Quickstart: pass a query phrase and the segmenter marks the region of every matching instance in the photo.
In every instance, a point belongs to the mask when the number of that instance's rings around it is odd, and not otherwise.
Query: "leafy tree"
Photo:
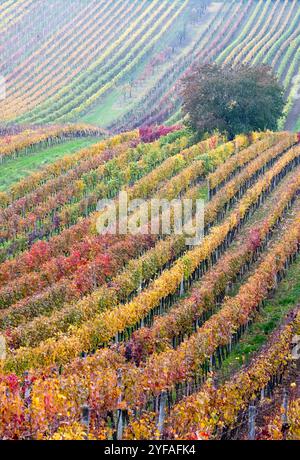
[[[247,133],[251,131],[276,130],[278,119],[282,116],[284,105],[283,89],[269,67],[265,66],[250,67],[242,66],[238,68],[222,67],[215,64],[198,64],[182,81],[183,111],[187,116],[189,126],[201,136],[207,132],[211,132],[217,129],[221,132],[226,132],[231,139],[238,133]]]

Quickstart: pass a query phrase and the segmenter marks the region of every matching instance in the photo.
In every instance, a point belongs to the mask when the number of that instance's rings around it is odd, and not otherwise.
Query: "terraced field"
[[[66,156],[14,183],[1,194],[0,273],[0,331],[6,343],[6,356],[1,361],[0,386],[0,439],[211,439],[237,436],[241,438],[247,430],[249,404],[260,406],[262,391],[272,395],[287,371],[293,336],[300,330],[296,291],[291,301],[276,309],[267,326],[261,317],[273,314],[269,306],[273,295],[284,291],[285,278],[293,284],[299,263],[300,235],[299,171],[300,149],[295,135],[285,132],[240,135],[231,141],[215,136],[195,144],[186,131],[175,128],[150,144],[142,142],[141,131],[128,132],[103,140],[72,155]],[[204,235],[202,243],[187,247],[184,234],[99,234],[94,225],[100,214],[96,209],[97,200],[104,198],[117,199],[120,191],[127,191],[129,199],[176,198],[205,198]],[[250,344],[260,324],[265,324],[262,340],[246,353],[241,350],[242,344]],[[82,417],[82,406],[89,412],[88,423]],[[211,370],[219,377],[213,386],[210,375]],[[10,161],[17,161],[25,154],[23,150]]]

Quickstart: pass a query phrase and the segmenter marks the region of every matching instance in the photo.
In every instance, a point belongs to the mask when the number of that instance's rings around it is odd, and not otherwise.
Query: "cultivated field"
[[[197,1],[193,0],[5,0],[0,2],[0,30],[3,40],[0,50],[0,440],[147,440],[300,439],[300,308],[300,153],[298,81],[300,30],[300,0]],[[196,64],[216,63],[229,68],[231,77],[243,65],[269,64],[284,87],[285,113],[281,90],[274,78],[268,87],[265,69],[259,82],[265,91],[276,89],[281,97],[278,112],[274,97],[236,95],[240,80],[232,79],[234,97],[224,98],[224,118],[235,111],[243,97],[253,111],[241,114],[237,123],[218,124],[222,116],[205,109],[210,129],[192,126],[192,109],[183,115],[182,77],[193,74]],[[203,233],[195,245],[188,237],[187,229],[178,231],[176,216],[186,203],[192,203],[186,222],[191,226],[198,222],[200,202]],[[274,124],[247,125],[248,117],[266,118],[274,110]],[[106,215],[109,206],[118,213],[118,225]],[[168,218],[169,231],[164,231],[164,224],[153,226],[159,219]],[[120,196],[131,202],[124,215]],[[161,205],[155,217],[152,206],[159,201]],[[195,112],[201,113],[203,104],[197,103]],[[247,68],[247,83],[253,69]]]
[[[62,439],[67,438],[160,438],[201,439],[231,436],[239,426],[242,437],[249,405],[265,391],[271,394],[288,368],[292,337],[299,329],[297,274],[299,270],[298,252],[300,247],[299,167],[300,151],[295,135],[284,132],[254,134],[249,137],[241,135],[231,141],[215,136],[195,144],[185,131],[175,128],[172,132],[149,143],[142,142],[141,133],[134,131],[103,140],[74,154],[56,161],[10,186],[1,196],[0,329],[7,342],[7,356],[2,362],[0,385],[2,438]],[[95,231],[96,203],[99,198],[115,198],[120,190],[126,190],[131,198],[206,197],[204,241],[196,246],[186,246],[183,235],[100,235]],[[82,405],[90,409],[89,435],[82,419]],[[218,389],[213,388],[209,373],[213,369],[218,376]],[[14,161],[29,153],[21,150]],[[248,367],[241,367],[254,355]]]
[[[0,15],[2,32],[6,46],[2,50],[2,60],[0,70],[6,81],[6,99],[0,102],[0,117],[2,121],[31,124],[60,123],[80,121],[118,129],[129,129],[145,124],[171,122],[181,119],[180,109],[179,79],[195,61],[224,63],[233,65],[266,63],[273,67],[286,90],[286,119],[282,120],[282,128],[293,129],[298,123],[298,101],[294,96],[298,94],[299,42],[299,0],[261,0],[214,2],[199,2],[192,0],[159,1],[107,0],[54,0],[44,9],[42,0],[7,0],[1,6]]]

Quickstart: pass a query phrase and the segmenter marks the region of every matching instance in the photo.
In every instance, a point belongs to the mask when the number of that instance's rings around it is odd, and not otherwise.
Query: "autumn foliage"
[[[159,127],[124,134],[103,140],[97,145],[48,166],[7,191],[1,208],[0,329],[7,345],[6,356],[1,362],[0,383],[0,437],[4,439],[107,439],[115,436],[118,431],[117,414],[121,411],[126,421],[123,433],[125,439],[212,439],[231,429],[242,411],[246,411],[254,391],[257,395],[274,376],[284,372],[289,356],[292,335],[299,326],[299,313],[273,335],[268,346],[249,366],[216,390],[210,374],[238,342],[270,294],[277,288],[300,249],[300,234],[298,205],[300,150],[295,136],[287,133],[254,133],[250,136],[240,135],[230,142],[217,135],[193,145],[186,131]],[[116,198],[118,191],[126,189],[132,198],[197,198],[200,191],[206,193],[204,240],[196,247],[186,247],[184,235],[98,235],[94,230],[98,213],[93,205],[99,197]],[[163,395],[167,398],[168,408],[163,426],[158,426],[158,414]],[[89,432],[82,423],[82,405],[90,408]],[[261,206],[264,214],[255,214]],[[213,410],[217,417],[209,418]],[[284,223],[289,212],[289,222]]]

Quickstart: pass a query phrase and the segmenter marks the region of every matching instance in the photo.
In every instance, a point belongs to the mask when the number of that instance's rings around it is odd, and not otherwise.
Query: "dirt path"
[[[300,98],[295,100],[293,105],[291,109],[288,114],[285,124],[285,130],[292,131],[294,130],[298,119],[300,118]]]

